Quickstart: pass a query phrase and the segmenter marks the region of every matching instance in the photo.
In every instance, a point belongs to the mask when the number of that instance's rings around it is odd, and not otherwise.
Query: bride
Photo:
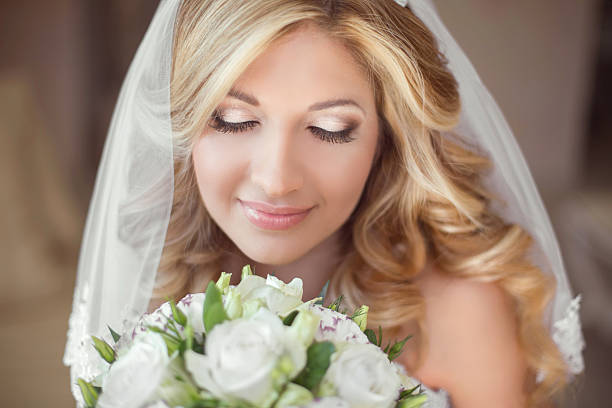
[[[88,335],[101,335],[107,326],[129,328],[141,313],[155,308],[168,296],[176,298],[201,290],[222,271],[237,272],[247,263],[260,275],[272,274],[286,281],[298,276],[304,280],[304,297],[310,299],[328,286],[327,302],[341,293],[350,305],[369,304],[369,326],[382,326],[388,338],[414,334],[399,361],[426,386],[431,407],[548,407],[583,368],[581,352],[583,345],[578,316],[579,296],[573,299],[550,224],[526,165],[503,116],[428,1],[356,0],[252,0],[247,2],[163,0],[126,77],[106,143],[85,232],[65,358],[74,379],[95,373]]]

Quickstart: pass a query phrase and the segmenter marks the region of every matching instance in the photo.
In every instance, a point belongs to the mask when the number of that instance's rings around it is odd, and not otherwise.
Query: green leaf
[[[366,329],[364,332],[371,344],[378,345],[376,334],[372,329]]]
[[[146,328],[151,331],[162,335],[165,335],[172,338],[176,340],[181,340],[178,337],[171,334],[167,332],[163,329],[153,325],[147,325]]]
[[[166,329],[173,333],[177,338],[181,338],[180,332],[179,331],[174,320],[172,318],[168,317],[167,316],[167,320]]]
[[[402,391],[399,398],[400,400],[412,395],[418,389],[420,389],[421,385],[421,384],[418,385],[410,389]]]
[[[109,326],[107,325],[108,330],[109,330],[114,342],[117,343],[119,340],[121,336],[116,332]]]
[[[107,343],[103,340],[95,336],[91,336],[94,343],[94,347],[99,354],[103,359],[109,363],[113,363],[116,357],[114,349]]]
[[[416,395],[407,397],[407,398],[402,400],[398,403],[396,407],[399,408],[419,408],[425,403],[427,399],[427,395],[424,393],[423,393]]]
[[[388,354],[390,362],[391,361],[398,357],[402,352],[404,346],[408,339],[410,339],[413,335],[409,335],[403,340],[399,342],[397,342],[390,347]]]
[[[361,330],[361,331],[365,331],[367,324],[367,319],[369,308],[367,305],[362,305],[354,311],[353,316],[352,314],[351,319],[356,323],[357,323]]]
[[[170,300],[170,304],[174,320],[179,324],[184,327],[187,323],[187,318],[184,312],[178,308],[174,300]]]
[[[185,336],[185,340],[186,348],[189,349],[193,349],[194,337],[194,331],[192,326],[188,324],[185,328],[184,334]]]
[[[151,331],[160,334],[162,338],[166,344],[168,351],[168,355],[171,356],[175,351],[179,349],[182,339],[175,336],[171,334],[156,326],[148,325],[147,328]]]
[[[319,294],[314,303],[315,304],[323,306],[323,299],[325,298],[329,285],[330,281],[328,280],[323,287]]]
[[[223,302],[221,294],[215,283],[211,281],[207,286],[203,310],[203,321],[206,333],[210,333],[214,326],[228,319],[227,314],[223,306]]]
[[[329,341],[312,343],[307,350],[307,361],[306,365],[293,382],[306,388],[311,391],[318,386],[325,374],[331,362],[331,355],[336,351],[336,347]]]
[[[341,294],[337,299],[328,306],[328,308],[334,311],[339,311],[340,307],[341,304],[343,300],[343,296]]]
[[[205,354],[205,342],[204,342],[201,343],[196,340],[198,339],[194,339],[192,349],[194,351],[197,353],[201,354]]]
[[[95,408],[99,394],[96,388],[91,383],[79,378],[77,382],[82,394],[85,404],[87,408]]]
[[[366,329],[364,332],[368,338],[369,341],[373,344],[379,346],[377,347],[381,347],[383,335],[382,334],[382,328],[379,324],[378,331],[378,338],[374,331],[370,329]]]
[[[283,320],[283,324],[286,326],[291,326],[295,318],[298,314],[299,312],[298,310],[294,310],[286,316]]]

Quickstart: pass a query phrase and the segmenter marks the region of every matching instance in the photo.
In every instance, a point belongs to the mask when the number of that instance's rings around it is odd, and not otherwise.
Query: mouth
[[[245,215],[252,224],[259,228],[267,230],[286,230],[302,222],[308,215],[315,206],[305,208],[286,206],[274,206],[267,203],[238,200],[242,207]]]
[[[273,205],[268,203],[255,201],[247,201],[238,199],[242,204],[261,212],[269,214],[280,215],[293,215],[302,213],[308,211],[315,206],[307,207],[279,206]]]

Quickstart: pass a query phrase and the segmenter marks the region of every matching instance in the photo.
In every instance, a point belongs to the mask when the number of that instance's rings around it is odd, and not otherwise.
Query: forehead
[[[307,24],[275,41],[249,65],[236,82],[235,87],[255,95],[262,104],[266,104],[266,97],[293,98],[289,100],[302,100],[306,103],[325,99],[331,96],[336,97],[358,98],[365,103],[365,99],[373,99],[373,93],[361,66],[357,63],[351,53],[343,44],[312,24]]]

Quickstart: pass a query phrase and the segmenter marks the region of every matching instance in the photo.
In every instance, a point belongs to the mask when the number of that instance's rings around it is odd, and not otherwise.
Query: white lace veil
[[[138,316],[145,312],[150,300],[168,225],[173,196],[173,154],[169,91],[171,67],[173,27],[180,0],[162,0],[129,69],[121,90],[105,145],[88,214],[79,258],[78,271],[64,360],[71,368],[71,381],[75,398],[80,399],[76,378],[91,379],[104,369],[91,343],[90,335],[100,336],[110,341],[107,325],[118,331],[131,328]],[[553,336],[570,367],[570,375],[583,371],[582,349],[584,345],[578,313],[580,296],[573,298],[556,239],[546,212],[524,159],[510,129],[497,105],[483,84],[469,61],[442,23],[430,0],[395,0],[399,5],[408,5],[433,33],[449,62],[449,67],[459,84],[462,106],[460,122],[456,132],[487,153],[496,169],[486,177],[487,187],[508,204],[496,210],[507,220],[520,224],[530,232],[535,240],[533,259],[542,270],[555,276],[558,288],[546,319]]]

